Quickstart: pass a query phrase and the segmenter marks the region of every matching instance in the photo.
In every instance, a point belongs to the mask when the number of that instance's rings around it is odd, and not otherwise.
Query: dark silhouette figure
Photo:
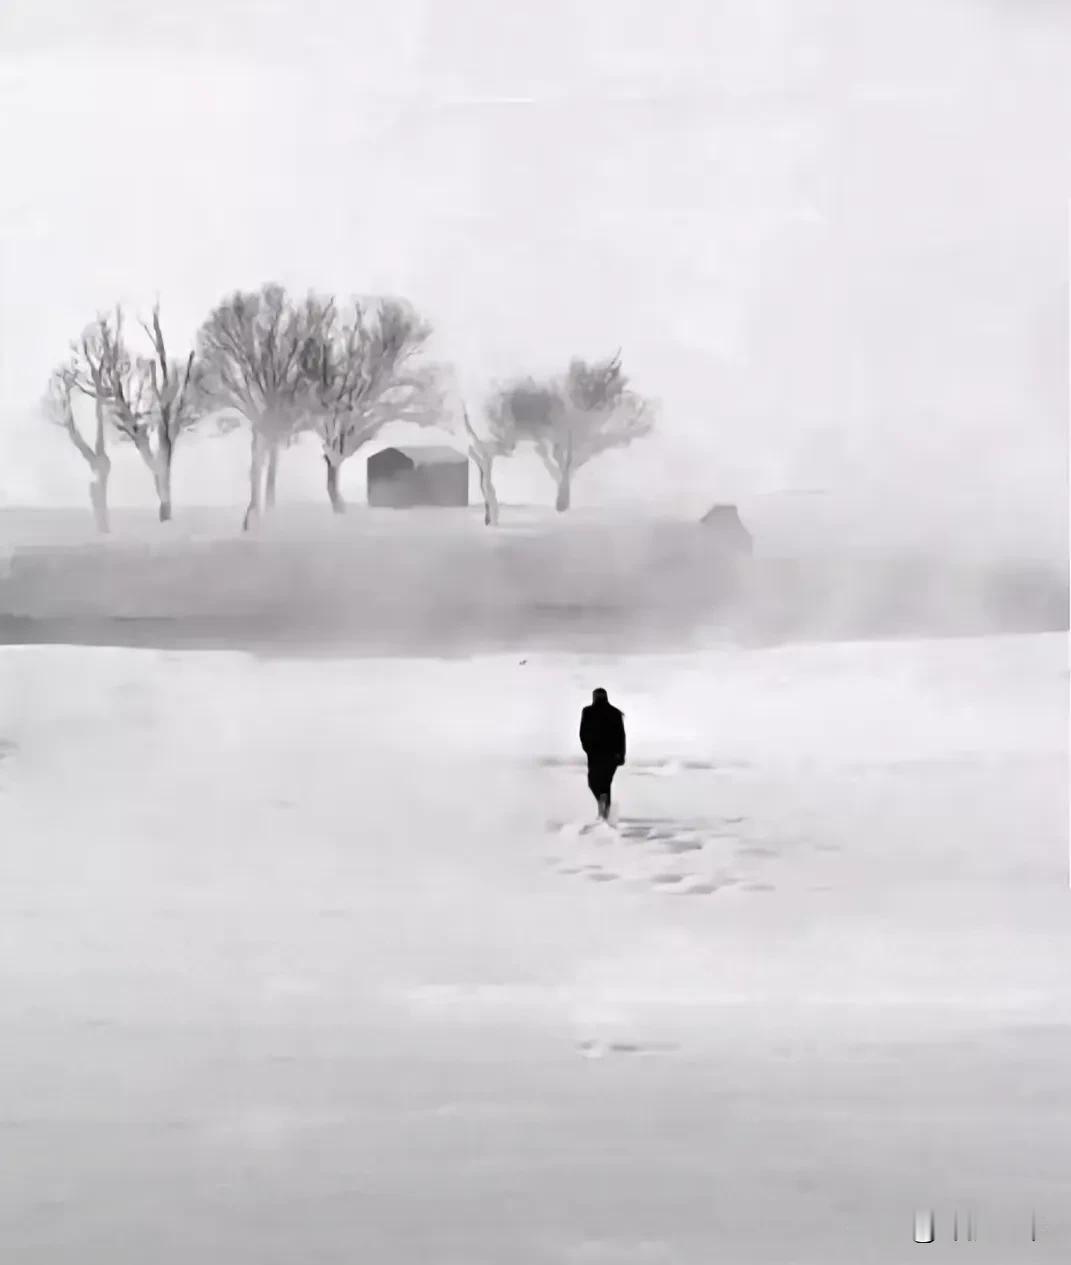
[[[611,799],[611,784],[617,769],[625,762],[626,740],[622,712],[610,704],[605,689],[596,689],[593,693],[593,702],[582,710],[579,734],[581,745],[588,759],[588,785],[597,803],[600,818],[605,820],[608,816]]]

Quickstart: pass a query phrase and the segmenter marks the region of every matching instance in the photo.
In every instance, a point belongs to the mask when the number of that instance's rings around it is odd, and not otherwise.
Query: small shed
[[[742,522],[737,507],[731,504],[719,504],[714,506],[699,520],[711,535],[713,544],[719,552],[729,556],[740,557],[750,557],[753,552],[753,538]]]
[[[405,508],[421,506],[450,507],[466,507],[469,503],[469,459],[466,454],[450,447],[427,445],[385,448],[367,458],[367,496],[369,507]]]

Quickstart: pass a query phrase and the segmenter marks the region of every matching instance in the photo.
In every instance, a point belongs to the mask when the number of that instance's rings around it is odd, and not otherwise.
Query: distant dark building
[[[420,506],[463,507],[469,505],[469,460],[466,454],[445,446],[408,446],[385,448],[367,459],[367,496],[369,507],[407,508]]]
[[[714,506],[704,515],[700,521],[710,534],[715,548],[723,554],[736,557],[751,557],[753,550],[753,541],[751,535],[742,523],[736,505],[720,504]]]

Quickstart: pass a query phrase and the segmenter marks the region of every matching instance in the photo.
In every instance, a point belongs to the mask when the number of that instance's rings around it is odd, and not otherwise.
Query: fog
[[[917,1215],[936,1209],[937,1259],[969,1224],[976,1260],[1065,1260],[1071,1243],[1068,976],[1068,304],[1071,6],[1040,0],[458,0],[156,0],[7,0],[0,8],[0,1131],[0,1256],[23,1265],[294,1265],[611,1265],[906,1260]],[[157,298],[176,353],[225,292],[270,281],[337,294],[403,294],[427,317],[460,391],[433,428],[388,427],[342,466],[345,513],[331,513],[319,440],[306,433],[281,450],[276,503],[243,531],[251,464],[250,427],[179,435],[171,522],[140,455],[113,435],[105,534],[102,461],[40,416],[47,376],[98,309],[122,302],[132,331]],[[369,506],[365,457],[385,444],[462,444],[461,400],[475,416],[496,382],[616,351],[656,428],[579,469],[567,513],[531,442],[495,462],[501,520],[487,527],[474,460],[467,506]],[[623,710],[628,752],[601,802],[577,721],[597,685]]]
[[[709,502],[820,487],[850,523],[893,540],[908,519],[911,531],[1050,560],[1066,550],[1067,283],[1071,14],[1063,5],[952,0],[891,4],[796,0],[679,3],[654,23],[646,6],[624,2],[526,7],[479,3],[321,4],[312,23],[297,5],[98,3],[80,8],[40,1],[7,4],[0,19],[2,310],[0,332],[0,497],[8,504],[81,502],[84,481],[77,457],[43,429],[33,410],[49,369],[95,310],[119,299],[144,312],[156,296],[185,340],[224,291],[275,277],[299,289],[406,293],[428,313],[470,399],[498,377],[621,349],[634,384],[661,404],[657,435],[586,470],[576,493],[590,504],[642,502],[698,514]],[[204,438],[179,456],[187,504],[228,503],[245,458]],[[295,496],[320,495],[316,460],[287,473]],[[511,472],[516,500],[540,499],[540,470]],[[117,502],[148,503],[138,480],[117,480]]]

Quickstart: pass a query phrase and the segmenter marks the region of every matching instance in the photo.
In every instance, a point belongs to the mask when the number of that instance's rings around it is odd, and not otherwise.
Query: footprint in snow
[[[711,895],[717,892],[719,888],[722,884],[714,882],[706,881],[691,884],[685,888],[680,889],[680,894],[689,896],[704,895]]]
[[[679,1048],[674,1044],[666,1042],[643,1043],[623,1041],[606,1042],[595,1040],[577,1042],[576,1049],[584,1058],[597,1059],[615,1055],[629,1055],[638,1056],[673,1052]]]
[[[737,855],[750,857],[763,858],[774,857],[778,855],[777,850],[773,848],[763,845],[745,845],[737,848]]]
[[[702,850],[703,845],[702,842],[690,839],[672,838],[664,841],[663,846],[668,851],[677,854]]]

